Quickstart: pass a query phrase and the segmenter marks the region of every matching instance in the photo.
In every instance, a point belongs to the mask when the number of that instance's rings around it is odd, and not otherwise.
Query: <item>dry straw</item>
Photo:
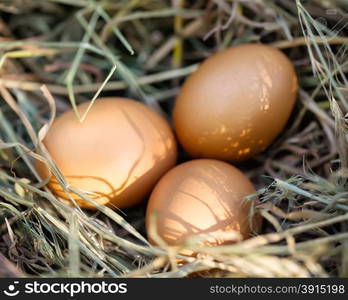
[[[346,1],[285,1],[214,0],[210,1],[112,1],[64,0],[38,1],[0,1],[0,91],[2,99],[0,103],[0,254],[0,276],[25,276],[158,277],[208,276],[314,277],[348,276],[348,257],[347,126],[345,116],[348,110],[347,91],[347,6]],[[33,158],[48,162],[67,194],[79,194],[88,202],[94,202],[88,196],[68,185],[41,143],[55,115],[72,106],[82,122],[91,107],[80,117],[75,105],[86,100],[95,100],[101,94],[135,97],[167,115],[183,78],[193,72],[204,58],[221,49],[242,43],[259,41],[266,43],[284,50],[296,66],[301,86],[298,104],[286,130],[269,149],[241,167],[255,182],[262,203],[249,213],[261,212],[265,220],[262,233],[246,241],[220,247],[198,248],[199,236],[194,237],[183,245],[171,247],[162,243],[162,247],[151,247],[145,239],[143,206],[124,212],[97,205],[97,212],[87,212],[61,201],[46,188],[33,167]],[[182,248],[200,251],[197,257],[185,257],[178,254]],[[178,265],[177,258],[187,263]]]

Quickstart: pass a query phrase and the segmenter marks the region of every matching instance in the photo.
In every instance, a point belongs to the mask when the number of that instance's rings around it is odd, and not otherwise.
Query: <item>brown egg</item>
[[[72,110],[67,111],[57,118],[48,133],[43,142],[54,161],[70,185],[83,191],[97,202],[120,208],[128,207],[138,203],[149,193],[159,178],[176,163],[177,152],[175,139],[167,122],[156,112],[142,103],[133,100],[122,98],[103,98],[96,101],[83,122],[77,120]],[[50,189],[59,196],[69,200],[68,196],[57,182],[56,178],[52,176],[49,185]],[[80,206],[88,208],[96,208],[76,195],[70,193]],[[47,168],[41,163],[37,163],[38,170],[43,178],[48,176]],[[81,116],[85,111],[89,103],[83,103],[77,107]]]
[[[297,78],[293,67],[289,59],[277,49],[262,44],[245,44],[228,49],[217,54],[204,61],[197,71],[192,74],[185,82],[177,98],[173,114],[175,128],[179,141],[187,152],[194,157],[200,157],[213,158],[231,161],[242,161],[264,150],[283,129],[290,115],[296,99],[297,88]]]
[[[211,159],[196,159],[177,166],[165,174],[157,184],[150,197],[146,213],[146,226],[150,241],[154,244],[154,240],[150,233],[150,226],[155,229],[159,236],[169,245],[178,245],[194,235],[200,234],[203,239],[200,244],[211,246],[229,243],[236,240],[240,235],[244,238],[250,237],[253,229],[258,230],[260,223],[259,217],[249,218],[251,205],[251,201],[245,200],[245,196],[255,193],[255,190],[249,179],[233,166],[225,162]]]

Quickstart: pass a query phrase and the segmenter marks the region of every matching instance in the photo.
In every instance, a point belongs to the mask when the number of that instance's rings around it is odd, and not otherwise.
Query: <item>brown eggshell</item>
[[[92,198],[102,204],[124,208],[138,203],[149,193],[159,178],[176,163],[177,150],[173,134],[166,121],[156,112],[142,103],[133,100],[122,98],[103,98],[97,100],[82,123],[77,120],[72,110],[66,112],[56,119],[43,142],[51,156],[60,170],[65,176],[69,184],[83,191]],[[48,185],[53,192],[62,198],[69,199],[53,175]],[[94,206],[72,193],[71,194],[81,207],[94,208]],[[49,174],[47,168],[41,163],[37,163],[37,167],[42,177],[47,177]],[[77,107],[81,115],[84,113],[89,103],[83,103]]]
[[[232,161],[242,161],[264,150],[283,129],[289,117],[295,103],[297,90],[297,78],[293,67],[290,61],[281,51],[265,45],[257,44],[244,44],[223,51],[207,59],[185,82],[177,98],[173,113],[173,117],[175,128],[179,141],[187,152],[195,157],[213,158]]]
[[[202,245],[219,245],[229,243],[228,233],[237,233],[237,238],[240,233],[244,239],[250,237],[253,229],[258,230],[260,225],[260,217],[249,218],[251,202],[243,198],[256,192],[249,179],[233,166],[225,162],[211,159],[196,159],[177,166],[165,174],[157,184],[150,197],[146,213],[146,229],[150,236],[150,225],[154,228],[163,241],[170,245],[179,245],[194,235],[200,234],[203,238]],[[155,243],[153,237],[149,236],[150,242]]]

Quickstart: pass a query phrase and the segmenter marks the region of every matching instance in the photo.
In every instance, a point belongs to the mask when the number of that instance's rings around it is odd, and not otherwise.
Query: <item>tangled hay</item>
[[[173,277],[196,276],[231,277],[348,277],[348,166],[346,114],[348,110],[347,12],[348,6],[345,0],[327,1],[246,0],[176,1],[133,0],[129,1],[50,0],[1,0],[0,5],[0,95],[0,240],[0,276]],[[300,82],[298,102],[286,129],[267,151],[240,165],[257,187],[261,202],[256,208],[265,219],[261,234],[242,242],[230,245],[200,249],[197,257],[183,257],[178,254],[181,247],[197,249],[198,236],[178,247],[151,247],[145,239],[144,222],[144,204],[121,213],[99,205],[97,212],[83,211],[60,201],[46,188],[33,167],[33,158],[48,160],[36,151],[53,117],[78,103],[102,96],[116,95],[136,98],[170,116],[174,99],[184,78],[195,70],[203,59],[222,49],[245,42],[261,42],[282,49],[294,63]],[[56,168],[55,172],[65,189],[81,194],[69,186]],[[187,263],[177,264],[178,256]]]

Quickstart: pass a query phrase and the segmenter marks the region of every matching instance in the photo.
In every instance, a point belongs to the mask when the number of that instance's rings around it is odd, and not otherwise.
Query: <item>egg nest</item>
[[[0,107],[0,277],[14,276],[181,277],[348,277],[348,197],[347,189],[348,163],[346,114],[348,110],[347,75],[348,68],[347,59],[348,30],[346,26],[348,7],[345,1],[155,1],[96,1],[93,7],[87,0],[69,1],[12,0],[0,5],[0,92],[1,96]],[[197,252],[199,236],[185,241],[185,245],[153,247],[148,244],[145,229],[146,201],[131,208],[116,211],[102,205],[95,211],[83,210],[59,199],[45,188],[46,182],[39,181],[33,163],[37,155],[36,150],[54,113],[58,115],[75,105],[100,96],[134,98],[162,112],[170,120],[175,98],[186,77],[192,73],[204,59],[222,49],[249,42],[260,42],[281,49],[294,64],[299,81],[298,101],[285,128],[271,146],[247,161],[236,164],[251,180],[258,191],[260,202],[249,214],[260,213],[264,220],[261,232],[247,240],[220,247],[201,247],[195,256],[181,255],[183,248]],[[191,160],[180,148],[178,163]],[[64,178],[59,178],[61,184],[65,184]]]

